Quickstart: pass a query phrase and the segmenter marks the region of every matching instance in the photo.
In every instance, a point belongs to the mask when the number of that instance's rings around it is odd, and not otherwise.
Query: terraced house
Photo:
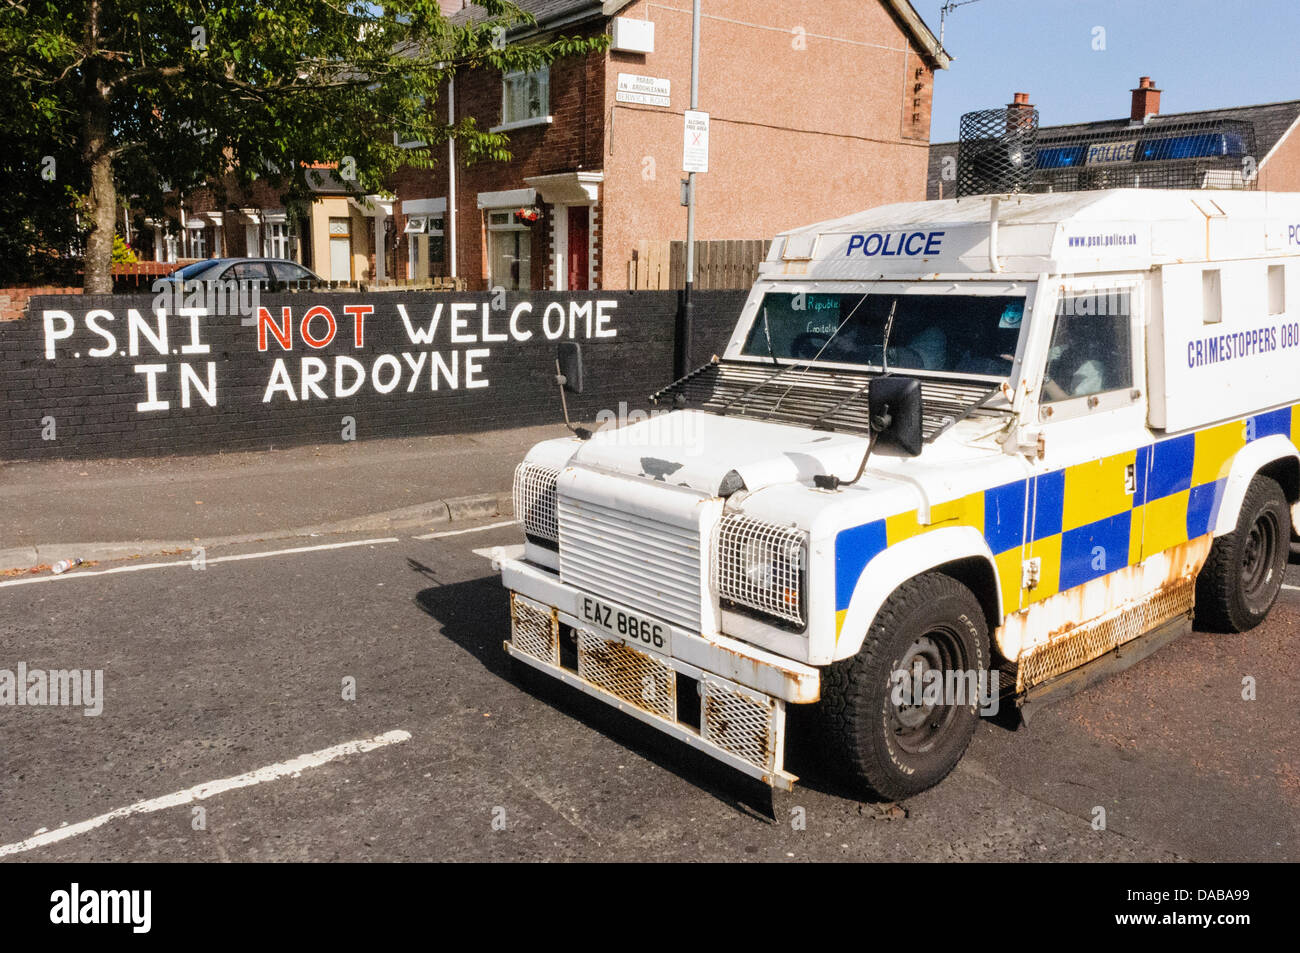
[[[1267,191],[1300,191],[1300,100],[1176,113],[1161,113],[1162,92],[1151,77],[1142,77],[1131,91],[1129,116],[1090,122],[1038,127],[1033,138],[1034,165],[1027,185],[1031,191],[1069,191],[1120,187],[1257,189]],[[933,199],[957,197],[960,141],[934,143],[931,147],[926,198]],[[1009,115],[1032,112],[1029,94],[1018,91],[1006,108]]]
[[[469,288],[582,290],[672,286],[665,272],[648,284],[638,249],[684,237],[686,212],[682,206],[683,114],[690,104],[691,2],[683,0],[518,0],[538,21],[518,35],[609,35],[608,51],[561,61],[535,74],[463,73],[448,86],[437,107],[445,118],[473,115],[481,126],[508,133],[514,160],[466,167],[451,142],[441,165],[433,171],[403,170],[393,178],[396,277],[461,276]],[[947,68],[949,58],[908,0],[707,0],[702,15],[699,108],[711,115],[709,170],[697,176],[697,240],[764,239],[782,230],[885,203],[924,198],[934,70]],[[443,7],[455,18],[482,15],[474,6],[447,0]]]

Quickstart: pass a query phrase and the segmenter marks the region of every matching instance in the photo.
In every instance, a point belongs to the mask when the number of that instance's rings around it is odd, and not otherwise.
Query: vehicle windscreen
[[[1006,377],[1011,371],[1025,305],[1024,296],[768,292],[764,296],[742,351],[745,355],[805,361],[815,360],[878,367],[883,365],[886,324],[890,326],[887,358],[890,368]]]

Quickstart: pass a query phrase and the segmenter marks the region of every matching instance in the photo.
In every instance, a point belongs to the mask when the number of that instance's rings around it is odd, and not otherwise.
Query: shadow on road
[[[535,672],[537,678],[519,677],[501,646],[510,631],[509,599],[497,575],[472,580],[431,586],[416,593],[415,604],[439,624],[441,634],[473,656],[492,674],[510,682],[524,692],[684,780],[743,814],[771,823],[775,817],[772,792],[766,785],[732,770],[582,692]],[[430,567],[408,558],[409,569],[432,580],[437,579]]]

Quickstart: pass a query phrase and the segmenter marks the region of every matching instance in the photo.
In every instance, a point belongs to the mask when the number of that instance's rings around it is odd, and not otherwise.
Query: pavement
[[[204,546],[345,532],[431,527],[453,520],[509,513],[513,470],[528,448],[540,440],[567,433],[560,424],[468,434],[377,440],[272,450],[185,456],[0,463],[0,571],[47,566],[67,557],[95,560],[162,553]]]

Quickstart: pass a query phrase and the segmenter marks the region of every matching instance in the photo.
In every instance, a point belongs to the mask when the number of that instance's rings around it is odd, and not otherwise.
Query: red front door
[[[589,256],[589,208],[585,206],[569,206],[568,210],[567,253],[567,290],[588,290]]]

